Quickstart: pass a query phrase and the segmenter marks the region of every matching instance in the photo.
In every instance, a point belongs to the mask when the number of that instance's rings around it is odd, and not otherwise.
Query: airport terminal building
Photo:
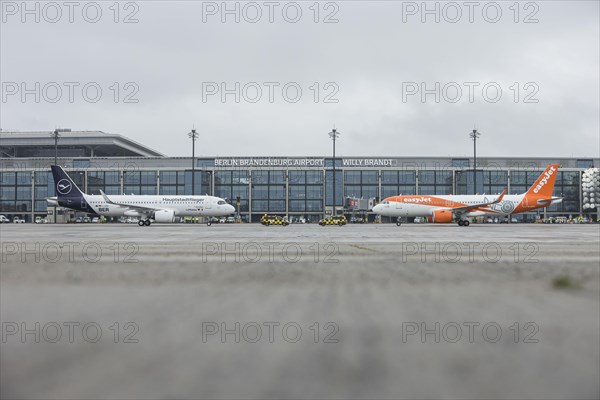
[[[88,193],[129,194],[176,195],[209,194],[229,199],[238,209],[243,220],[256,221],[265,213],[305,217],[313,221],[333,212],[349,214],[360,212],[374,219],[371,212],[350,207],[347,198],[378,200],[398,194],[448,194],[499,193],[506,187],[509,194],[524,193],[549,163],[561,164],[553,195],[564,197],[564,202],[517,217],[531,221],[539,215],[577,216],[594,210],[584,210],[582,202],[582,174],[585,169],[600,166],[599,158],[539,158],[477,157],[477,171],[473,171],[473,159],[464,157],[429,157],[425,155],[410,157],[336,157],[335,162],[331,156],[315,157],[248,157],[169,157],[123,136],[96,131],[61,131],[57,143],[51,132],[0,132],[0,214],[10,217],[19,216],[29,222],[53,213],[44,198],[55,196],[53,179],[49,168],[57,157],[58,164],[64,167],[81,189]],[[73,213],[62,211],[68,220]]]

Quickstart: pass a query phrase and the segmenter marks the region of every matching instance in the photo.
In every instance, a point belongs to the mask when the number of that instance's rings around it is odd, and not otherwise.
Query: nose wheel
[[[397,226],[401,226],[402,222],[401,218],[399,217],[398,216],[396,223]]]

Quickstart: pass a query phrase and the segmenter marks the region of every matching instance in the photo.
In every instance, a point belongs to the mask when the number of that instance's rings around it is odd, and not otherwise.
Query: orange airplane
[[[405,217],[427,217],[429,222],[440,223],[449,223],[456,222],[461,226],[469,226],[469,221],[465,218],[490,215],[499,216],[506,216],[549,206],[561,202],[562,197],[553,197],[553,191],[559,166],[558,164],[550,164],[525,194],[506,195],[506,189],[500,194],[495,196],[485,195],[442,195],[438,196],[422,195],[399,195],[386,198],[383,202],[373,207],[373,212],[383,216],[397,217],[397,225],[401,225],[400,218]]]

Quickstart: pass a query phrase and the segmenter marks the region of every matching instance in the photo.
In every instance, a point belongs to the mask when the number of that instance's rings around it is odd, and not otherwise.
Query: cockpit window
[[[227,203],[223,200],[220,200],[216,203],[219,205],[223,205]]]

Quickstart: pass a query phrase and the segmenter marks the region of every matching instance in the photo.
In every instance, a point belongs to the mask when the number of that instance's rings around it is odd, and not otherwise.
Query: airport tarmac
[[[62,225],[0,224],[1,257],[0,294],[2,337],[0,356],[1,398],[497,398],[600,398],[600,225],[485,224],[466,227],[432,224],[319,226],[315,224],[265,227],[258,224],[175,225],[79,224]]]

